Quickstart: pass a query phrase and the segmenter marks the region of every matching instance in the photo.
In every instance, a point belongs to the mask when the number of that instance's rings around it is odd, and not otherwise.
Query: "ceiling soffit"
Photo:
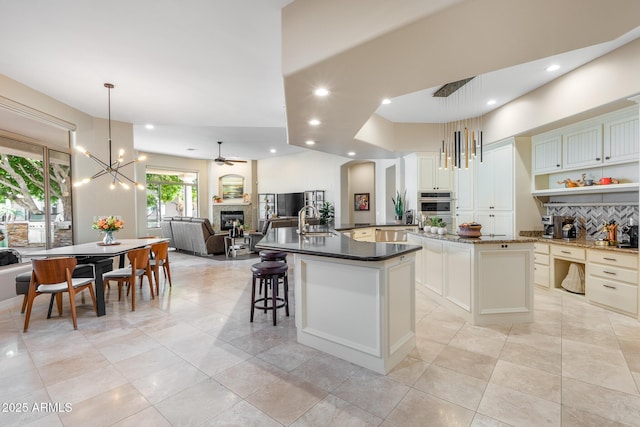
[[[310,138],[318,141],[314,149],[344,156],[347,151],[355,151],[358,158],[379,158],[394,157],[393,141],[386,147],[358,144],[353,138],[378,107],[381,99],[394,97],[457,80],[614,39],[640,25],[640,2],[614,0],[606,3],[598,0],[533,0],[514,2],[510,0],[476,0],[461,3],[430,16],[425,17],[290,75],[284,78],[289,144],[301,146]],[[326,85],[332,94],[323,100],[312,97],[311,92],[317,85]],[[313,116],[323,123],[312,129],[307,123]]]

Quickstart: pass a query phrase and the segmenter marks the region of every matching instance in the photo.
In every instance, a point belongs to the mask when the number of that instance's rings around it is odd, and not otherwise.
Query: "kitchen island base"
[[[304,254],[295,254],[296,324],[298,342],[382,374],[386,374],[409,354],[415,345],[415,252],[382,261],[366,261],[344,260]]]

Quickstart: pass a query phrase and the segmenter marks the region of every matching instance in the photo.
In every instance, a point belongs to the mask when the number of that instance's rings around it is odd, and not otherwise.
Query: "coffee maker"
[[[542,225],[544,230],[542,236],[543,238],[547,238],[551,239],[554,238],[554,216],[550,215],[544,215],[541,219]]]
[[[619,241],[618,246],[624,248],[638,248],[638,225],[634,225],[633,219],[630,219],[628,224],[621,227],[619,234]]]
[[[576,239],[576,228],[574,224],[576,218],[572,217],[564,216],[562,222],[562,239]]]

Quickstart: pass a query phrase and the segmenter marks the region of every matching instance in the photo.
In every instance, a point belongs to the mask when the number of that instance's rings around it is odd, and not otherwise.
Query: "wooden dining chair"
[[[127,283],[127,296],[131,291],[132,299],[131,306],[133,311],[135,311],[136,278],[140,278],[140,285],[146,275],[149,283],[151,298],[154,299],[154,293],[150,266],[149,263],[150,245],[146,247],[129,251],[127,255],[130,263],[129,267],[120,268],[103,274],[103,281],[106,288],[112,280],[118,283],[118,299],[121,300],[122,296],[122,286]]]
[[[57,302],[58,310],[60,317],[62,314],[62,293],[68,291],[74,329],[77,329],[77,318],[75,298],[76,294],[86,289],[89,289],[94,309],[97,312],[96,300],[93,285],[95,278],[95,273],[92,277],[76,278],[72,278],[72,273],[77,263],[76,259],[72,257],[65,257],[61,258],[52,258],[37,260],[32,260],[32,265],[33,269],[29,286],[27,305],[24,327],[24,333],[28,330],[31,312],[35,297],[42,294],[55,294]],[[48,317],[50,316],[51,310],[51,305],[50,303]]]
[[[151,249],[152,257],[149,262],[156,282],[156,294],[159,295],[159,271],[161,267],[164,272],[165,280],[168,280],[170,287],[172,287],[170,267],[168,254],[169,252],[169,241],[168,241],[151,244]]]

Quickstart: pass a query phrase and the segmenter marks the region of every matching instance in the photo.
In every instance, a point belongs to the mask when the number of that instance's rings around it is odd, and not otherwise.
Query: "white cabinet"
[[[443,244],[440,241],[434,240],[427,240],[423,246],[424,263],[425,273],[423,277],[423,284],[428,288],[439,295],[443,295],[444,271]]]
[[[550,251],[549,244],[543,243],[534,243],[534,284],[548,288],[549,288],[550,282],[550,270],[549,266],[550,260]]]
[[[478,211],[483,210],[513,210],[513,185],[514,175],[513,144],[507,144],[494,149],[488,150],[484,153],[484,159],[483,163],[477,166],[476,180],[476,208]]]
[[[591,302],[635,317],[638,313],[638,254],[626,254],[603,250],[587,250],[587,258],[585,288],[586,297]]]
[[[452,172],[444,167],[440,168],[439,161],[440,153],[421,153],[418,160],[419,190],[452,190],[453,183]]]
[[[444,248],[446,260],[445,262],[446,274],[446,280],[444,288],[444,297],[449,301],[455,304],[467,312],[471,313],[472,271],[472,250],[474,245],[447,245]]]
[[[375,229],[370,227],[365,228],[359,228],[353,229],[351,233],[352,239],[358,241],[371,242],[375,242]]]
[[[612,117],[604,123],[603,148],[603,163],[610,164],[631,161],[637,161],[640,155],[640,141],[639,118],[637,111],[633,110],[630,115],[625,109],[624,114]]]
[[[513,212],[489,211],[478,211],[475,215],[475,221],[482,224],[482,234],[487,235],[498,235],[511,236],[513,233]]]
[[[560,133],[555,135],[550,135],[539,138],[533,138],[532,147],[533,152],[532,155],[533,160],[532,171],[534,175],[546,173],[553,173],[559,171],[562,166],[562,141]]]
[[[602,127],[600,123],[595,125],[587,126],[568,132],[563,135],[563,169],[567,170],[581,168],[597,166],[602,163]]]
[[[454,171],[454,193],[456,210],[467,211],[473,211],[474,207],[474,168],[474,162],[471,162],[468,169],[462,168],[456,168]],[[479,159],[475,161],[479,163]]]

